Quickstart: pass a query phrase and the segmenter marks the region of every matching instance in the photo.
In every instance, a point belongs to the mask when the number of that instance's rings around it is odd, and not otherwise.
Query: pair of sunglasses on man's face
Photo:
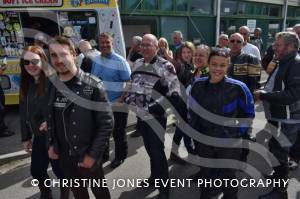
[[[240,40],[230,40],[230,43],[234,43],[241,44],[243,42]]]
[[[25,65],[30,65],[30,63],[34,65],[35,65],[39,64],[40,60],[41,59],[30,59],[32,60],[23,59],[24,66]]]

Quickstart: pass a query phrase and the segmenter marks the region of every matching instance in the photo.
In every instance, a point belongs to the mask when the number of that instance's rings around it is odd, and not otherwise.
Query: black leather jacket
[[[298,123],[300,119],[300,57],[298,53],[294,51],[294,53],[287,55],[284,59],[280,60],[277,68],[273,70],[268,79],[264,89],[267,93],[261,93],[260,97],[264,102],[264,106],[266,117],[269,120],[277,121],[290,120],[297,120]]]
[[[88,154],[96,160],[101,160],[104,151],[106,147],[106,144],[109,138],[113,128],[113,117],[111,107],[108,102],[107,97],[102,82],[93,76],[80,70],[78,71],[76,82],[71,88],[72,92],[68,93],[64,93],[68,100],[63,112],[63,118],[64,132],[55,132],[54,112],[53,103],[54,103],[57,86],[66,86],[58,79],[57,75],[50,77],[53,86],[50,87],[48,108],[49,112],[47,117],[48,123],[48,129],[50,136],[49,140],[50,144],[54,146],[55,151],[59,154],[63,154],[76,157],[81,158],[86,154]],[[60,147],[58,143],[57,136],[58,133],[64,133],[65,137],[65,141],[69,144],[69,152],[64,152],[60,151]]]
[[[26,141],[31,139],[33,134],[36,136],[45,136],[47,132],[40,132],[39,128],[42,122],[46,121],[46,112],[47,114],[45,107],[47,104],[47,96],[46,92],[43,96],[37,96],[36,91],[36,86],[33,79],[29,82],[28,92],[27,90],[27,95],[22,98],[20,98],[19,107],[20,119],[21,133],[21,137],[22,141]]]

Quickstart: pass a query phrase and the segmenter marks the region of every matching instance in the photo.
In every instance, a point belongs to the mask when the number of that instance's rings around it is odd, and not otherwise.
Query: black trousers
[[[163,116],[162,117],[158,117],[154,119],[150,119],[146,121],[140,120],[139,128],[140,127],[143,140],[145,148],[150,159],[151,177],[155,178],[156,179],[162,179],[165,183],[169,178],[168,165],[166,156],[164,150],[164,138],[166,127],[167,122],[167,118]],[[162,128],[160,132],[155,130],[155,126],[150,124],[155,120],[160,124]],[[165,188],[160,182],[160,184],[159,188],[160,192],[168,192],[169,190],[169,185]]]
[[[269,142],[269,148],[270,152],[271,152],[279,162],[281,164],[273,168],[274,170],[274,178],[279,179],[288,179],[288,171],[289,173],[288,165],[288,161],[289,151],[291,147],[296,141],[298,132],[299,132],[300,128],[300,124],[289,124],[278,122],[268,121],[268,123],[272,126],[270,129],[272,133],[272,137]],[[279,136],[284,136],[290,142],[288,143],[284,142],[284,140]],[[281,189],[285,191],[287,187],[279,187]]]
[[[127,125],[128,112],[115,112],[113,113],[114,117],[114,125],[113,136],[115,144],[115,158],[121,160],[119,159],[124,159],[127,157],[128,151],[128,145],[127,141],[126,132],[125,130]]]
[[[33,141],[32,147],[31,162],[31,173],[32,177],[40,181],[40,185],[43,185],[44,180],[49,179],[49,176],[47,172],[48,166],[50,162],[51,165],[54,173],[57,177],[58,179],[62,179],[64,176],[58,160],[53,160],[49,159],[48,155],[47,142],[47,137],[43,135],[39,136],[34,136]]]
[[[84,179],[100,181],[104,178],[104,174],[103,169],[101,164],[95,163],[95,164],[91,169],[81,168],[83,167],[78,167],[79,159],[74,157],[67,156],[63,155],[65,156],[60,156],[60,162],[62,166],[64,174],[66,179],[77,180],[78,180],[79,178],[80,186],[72,186],[71,189],[73,193],[75,199],[89,199],[88,188],[84,182],[80,180],[80,179]],[[102,186],[91,186],[91,189],[96,199],[111,199],[109,191],[107,187],[100,185]],[[93,185],[95,184],[90,184]]]
[[[5,112],[5,99],[4,92],[0,84],[0,134],[3,130],[7,129],[7,127],[4,122]]]
[[[298,161],[300,161],[300,130],[299,132],[298,130],[297,135],[296,141],[290,150],[290,157],[295,160]]]
[[[206,145],[198,142],[195,143],[195,148],[198,155],[203,158],[212,159],[231,159],[236,160],[240,159],[242,151],[241,149],[235,148],[217,148],[213,146]],[[228,168],[227,169],[225,164],[223,168],[218,168],[211,167],[205,166],[206,163],[211,164],[208,159],[207,162],[203,162],[203,166],[200,167],[201,171],[201,179],[206,179],[210,180],[219,179],[235,179],[236,177],[235,173],[238,169],[238,165],[235,166],[236,169]],[[223,186],[225,187],[221,187],[223,194],[223,198],[230,199],[237,199],[238,188],[228,186],[228,187]],[[207,187],[201,187],[201,197],[202,199],[205,195],[207,199],[212,198],[211,193],[214,188],[209,186],[205,186]],[[216,167],[220,166],[216,165]],[[231,165],[229,166],[233,166],[235,165]]]

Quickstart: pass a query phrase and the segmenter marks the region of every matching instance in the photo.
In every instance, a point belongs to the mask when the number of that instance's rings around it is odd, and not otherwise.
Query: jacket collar
[[[53,74],[49,77],[49,79],[52,83],[50,87],[49,96],[49,101],[48,105],[50,105],[54,102],[55,98],[56,89],[57,89],[53,83],[55,83],[55,84],[59,82],[61,83],[63,82],[60,82],[58,75],[55,73]],[[78,69],[78,72],[76,76],[75,85],[79,86],[82,85],[82,82],[84,78],[84,74],[86,74],[80,69]]]
[[[279,63],[282,64],[286,63],[287,62],[291,59],[297,56],[298,52],[296,51],[294,52],[293,52],[285,56],[283,59],[279,60]]]
[[[157,61],[158,57],[159,56],[155,55],[152,60],[151,60],[149,64],[153,64]]]

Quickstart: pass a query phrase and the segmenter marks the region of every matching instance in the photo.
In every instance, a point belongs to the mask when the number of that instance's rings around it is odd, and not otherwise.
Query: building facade
[[[219,32],[229,34],[238,31],[238,28],[243,25],[248,25],[252,30],[256,27],[262,28],[263,32],[262,37],[266,47],[272,43],[275,33],[282,30],[284,18],[284,7],[286,0],[145,0],[119,0],[119,3],[125,38],[126,46],[130,46],[130,38],[134,35],[141,35],[150,32],[160,36],[166,37],[168,41],[172,44],[171,39],[172,32],[175,30],[182,30],[185,39],[197,42],[199,42],[211,45],[215,45],[216,40],[217,22],[217,15],[220,14],[220,19]],[[290,27],[297,23],[300,23],[300,0],[288,0],[288,5],[286,23],[286,27]],[[220,9],[218,9],[218,1],[220,1]]]

